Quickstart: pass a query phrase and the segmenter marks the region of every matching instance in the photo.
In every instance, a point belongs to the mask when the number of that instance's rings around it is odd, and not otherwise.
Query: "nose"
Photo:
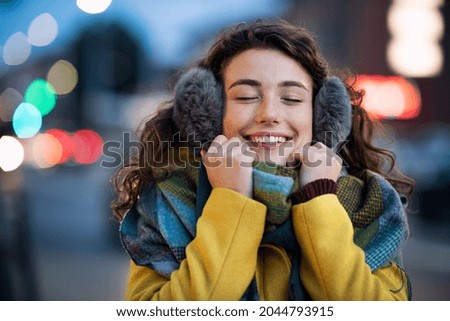
[[[268,124],[279,123],[280,121],[279,109],[276,103],[272,99],[266,98],[261,101],[257,109],[255,117],[255,121],[258,123]]]

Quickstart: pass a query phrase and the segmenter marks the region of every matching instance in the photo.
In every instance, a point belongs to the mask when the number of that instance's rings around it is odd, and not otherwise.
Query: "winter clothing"
[[[355,176],[345,175],[336,182],[324,180],[311,182],[299,191],[298,170],[260,163],[253,170],[253,199],[248,198],[227,188],[211,188],[204,167],[191,166],[173,171],[170,177],[149,183],[141,192],[139,200],[123,219],[120,229],[122,243],[132,259],[126,299],[136,300],[398,300],[407,299],[410,292],[406,275],[398,265],[397,254],[408,233],[405,215],[398,195],[387,181],[375,173],[364,171]],[[222,132],[223,106],[223,86],[208,69],[193,68],[182,76],[176,86],[172,118],[180,132],[180,141],[188,142],[194,147],[204,146]],[[313,140],[322,142],[331,148],[348,137],[352,125],[350,100],[344,84],[335,77],[324,80],[314,100]]]
[[[366,171],[357,177],[348,175],[339,178],[337,185],[337,195],[323,194],[299,204],[292,203],[297,191],[297,170],[268,166],[261,163],[253,170],[254,200],[224,188],[210,189],[204,170],[192,166],[175,171],[170,178],[149,184],[142,192],[138,203],[126,215],[121,225],[121,240],[133,260],[126,299],[197,300],[283,300],[287,299],[340,300],[379,300],[406,299],[409,294],[406,274],[394,262],[399,249],[408,232],[403,209],[397,193],[382,176]],[[313,182],[304,187],[302,191],[309,190],[319,183]]]

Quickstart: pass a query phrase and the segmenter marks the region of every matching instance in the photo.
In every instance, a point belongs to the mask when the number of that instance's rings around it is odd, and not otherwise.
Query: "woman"
[[[399,253],[408,232],[406,220],[399,194],[392,186],[412,189],[411,181],[394,170],[392,154],[371,144],[373,124],[360,107],[361,95],[329,74],[326,63],[319,53],[313,36],[307,31],[282,21],[259,22],[249,25],[242,24],[226,30],[217,38],[207,55],[181,76],[175,88],[175,97],[146,123],[141,136],[143,149],[116,174],[114,181],[118,194],[112,208],[121,222],[121,241],[132,259],[126,299],[137,300],[403,300],[410,298],[409,280],[401,265]]]

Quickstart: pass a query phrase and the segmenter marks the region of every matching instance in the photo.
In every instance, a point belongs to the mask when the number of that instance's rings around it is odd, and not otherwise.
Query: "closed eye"
[[[303,102],[303,100],[302,99],[286,97],[285,98],[281,98],[282,101],[288,104],[298,104]]]
[[[241,101],[251,101],[259,99],[259,97],[255,97],[257,96],[253,97],[239,97],[235,98],[236,100]]]

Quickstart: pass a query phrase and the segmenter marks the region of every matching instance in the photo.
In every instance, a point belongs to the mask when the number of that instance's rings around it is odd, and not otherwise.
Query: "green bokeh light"
[[[31,104],[36,107],[39,112],[43,116],[47,115],[55,106],[57,97],[56,92],[52,85],[43,79],[36,79],[30,84],[25,93],[24,102]]]

